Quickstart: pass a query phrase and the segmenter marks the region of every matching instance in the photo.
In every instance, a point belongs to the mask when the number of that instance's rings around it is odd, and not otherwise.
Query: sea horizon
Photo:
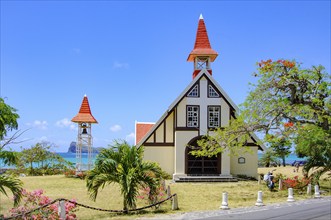
[[[70,152],[53,152],[57,154],[67,161],[68,161],[74,164],[75,166],[76,162],[76,153]],[[292,153],[286,157],[285,160],[286,164],[291,164],[295,162],[296,161],[303,161],[307,159],[305,158],[300,158],[294,153]],[[82,153],[82,163],[84,164],[88,162],[88,153]],[[0,168],[15,168],[12,166],[4,166],[4,165],[0,159]],[[93,153],[92,156],[92,160],[94,164],[94,160],[95,161],[98,154],[99,153]],[[258,159],[260,159],[262,157],[263,153],[258,153]],[[281,163],[281,159],[279,158],[278,159]]]

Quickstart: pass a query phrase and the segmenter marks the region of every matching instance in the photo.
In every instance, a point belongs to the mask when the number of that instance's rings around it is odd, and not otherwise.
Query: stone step
[[[239,181],[235,178],[228,178],[212,176],[211,177],[195,176],[190,176],[186,177],[180,177],[176,179],[175,178],[175,182],[237,182]]]

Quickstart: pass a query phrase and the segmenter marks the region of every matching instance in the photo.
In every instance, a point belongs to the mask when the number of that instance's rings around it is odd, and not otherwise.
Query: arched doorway
[[[188,144],[188,145],[185,150],[185,166],[186,174],[189,175],[203,176],[204,175],[217,175],[221,174],[221,154],[215,155],[217,156],[207,157],[199,157],[193,156],[190,152],[195,150],[199,148],[197,141],[201,139],[202,135],[197,137],[192,139]]]

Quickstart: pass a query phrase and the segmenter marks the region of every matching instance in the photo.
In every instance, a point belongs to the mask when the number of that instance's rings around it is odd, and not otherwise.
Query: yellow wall
[[[173,112],[167,117],[166,122],[166,142],[168,143],[172,143],[174,140],[174,131],[173,133],[174,129],[174,112]]]
[[[257,173],[258,163],[258,157],[257,153],[258,151],[258,147],[251,147],[252,154],[250,153],[244,153],[240,154],[237,156],[231,156],[231,174],[234,175],[242,174],[253,177],[257,178],[258,177]],[[239,157],[243,157],[245,158],[245,162],[244,164],[240,164],[238,163],[238,159]]]
[[[144,160],[154,161],[155,162],[159,163],[159,164],[164,171],[171,175],[174,173],[174,147],[159,147],[147,146],[149,147],[144,147]]]
[[[228,104],[223,100],[225,99],[221,99],[221,127],[224,127],[229,125],[229,120],[230,108]]]
[[[146,143],[153,143],[154,141],[154,134],[152,134],[148,140],[147,139]]]
[[[177,109],[177,126],[180,127],[186,127],[186,109],[187,99],[186,97],[178,104]]]
[[[157,129],[155,133],[156,135],[156,141],[157,143],[161,143],[164,142],[164,123],[162,123]]]

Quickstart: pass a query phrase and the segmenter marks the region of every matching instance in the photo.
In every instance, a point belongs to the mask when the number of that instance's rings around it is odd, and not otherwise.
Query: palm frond
[[[7,196],[8,196],[6,192],[5,188],[8,188],[12,193],[14,197],[14,206],[17,206],[20,202],[22,198],[22,189],[23,184],[22,181],[12,176],[2,175],[0,175],[0,193],[2,193]]]

